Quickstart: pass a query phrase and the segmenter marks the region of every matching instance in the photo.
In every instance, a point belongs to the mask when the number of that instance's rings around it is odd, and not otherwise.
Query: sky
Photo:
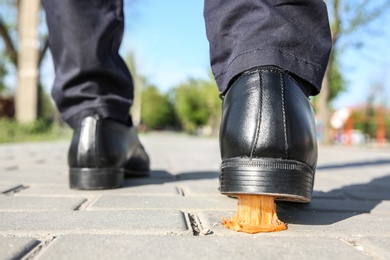
[[[135,55],[136,65],[138,73],[146,77],[149,83],[157,86],[163,93],[190,77],[201,78],[207,78],[210,69],[209,60],[209,49],[205,31],[203,16],[203,0],[192,1],[174,0],[124,0],[125,8],[125,31],[120,51],[120,53],[124,59],[131,52]],[[42,70],[45,87],[50,86],[53,80],[53,71],[49,54],[43,65],[45,69]]]
[[[163,93],[181,82],[191,77],[207,78],[209,70],[209,48],[206,36],[203,15],[203,0],[184,1],[180,0],[125,0],[125,32],[120,52],[124,59],[131,51],[135,56],[137,69],[141,75],[145,76],[150,84],[157,86]],[[341,54],[341,65],[347,84],[347,91],[339,95],[333,103],[334,108],[358,105],[365,102],[371,86],[378,82],[384,83],[384,90],[380,102],[386,102],[390,106],[390,52],[388,47],[390,40],[390,30],[387,25],[390,19],[379,19],[371,28],[369,32],[359,32],[355,38],[364,43],[363,48],[348,48]],[[42,78],[47,90],[53,81],[53,71],[49,55],[46,56]]]

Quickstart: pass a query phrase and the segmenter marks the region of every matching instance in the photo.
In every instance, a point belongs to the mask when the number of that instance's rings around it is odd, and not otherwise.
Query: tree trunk
[[[18,69],[18,84],[16,94],[16,117],[19,122],[31,122],[37,119],[37,112],[38,106],[37,102],[38,94],[38,73],[39,51],[38,28],[38,15],[40,4],[40,0],[21,0],[19,7],[19,18],[18,22],[19,42]]]

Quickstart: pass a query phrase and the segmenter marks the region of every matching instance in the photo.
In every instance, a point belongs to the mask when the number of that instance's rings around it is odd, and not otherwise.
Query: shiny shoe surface
[[[68,155],[68,161],[70,169],[70,187],[74,189],[106,189],[122,187],[125,174],[130,175],[143,176],[148,174],[150,165],[149,158],[138,139],[136,131],[134,127],[129,127],[118,122],[91,116],[84,118],[80,126],[74,130],[73,136]]]
[[[317,144],[315,131],[314,112],[310,102],[295,81],[287,74],[281,70],[269,68],[254,69],[243,74],[234,82],[224,97],[222,119],[220,134],[220,145],[222,161],[220,179],[220,192],[227,195],[242,194],[253,194],[273,196],[281,200],[310,202],[317,159]]]

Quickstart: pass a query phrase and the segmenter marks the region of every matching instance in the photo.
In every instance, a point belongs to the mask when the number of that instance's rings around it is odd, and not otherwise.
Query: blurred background
[[[206,136],[217,136],[219,128],[221,105],[216,85],[210,71],[208,43],[206,37],[203,18],[203,1],[165,0],[124,0],[125,8],[125,33],[120,52],[132,72],[135,84],[135,101],[131,111],[134,121],[142,132],[155,131],[182,131],[190,134]],[[389,147],[390,133],[390,55],[389,47],[390,37],[390,1],[386,0],[371,1],[363,0],[327,0],[333,43],[334,47],[323,84],[321,94],[311,98],[316,112],[317,132],[319,141],[323,144],[372,146],[379,147]],[[54,71],[48,46],[45,16],[40,0],[0,0],[0,142],[13,142],[60,139],[69,138],[71,131],[63,124],[50,97],[51,86],[54,79]]]

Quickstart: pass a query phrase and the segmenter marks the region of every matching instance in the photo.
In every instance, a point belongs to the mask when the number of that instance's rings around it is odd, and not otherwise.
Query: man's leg
[[[328,61],[331,45],[328,17],[325,3],[321,0],[302,1],[298,0],[245,0],[241,1],[225,0],[205,0],[205,8],[204,13],[205,17],[207,34],[210,44],[211,66],[221,92],[226,91],[230,82],[234,77],[251,68],[267,65],[277,66],[309,82],[308,89],[310,95],[318,94]]]
[[[44,0],[43,4],[46,11],[47,21],[49,30],[50,46],[54,62],[56,73],[52,94],[64,120],[72,126],[77,125],[80,120],[86,116],[98,114],[104,118],[110,118],[126,123],[129,119],[129,109],[132,103],[133,95],[133,84],[131,76],[124,62],[118,53],[122,38],[124,28],[123,5],[122,0],[95,0],[91,1],[79,0]]]
[[[322,0],[301,1],[295,0],[247,0],[243,1],[225,0],[205,0],[205,15],[207,35],[210,43],[211,66],[220,90],[224,97],[220,141],[222,161],[220,181],[222,194],[254,194],[271,196],[286,200],[306,202],[310,201],[317,158],[317,146],[314,122],[314,113],[307,96],[317,94],[320,90],[321,84],[327,64],[331,47],[331,40],[326,8]]]
[[[69,151],[70,187],[77,189],[95,189],[114,188],[122,185],[124,173],[123,169],[130,175],[145,175],[149,169],[149,159],[138,139],[129,115],[129,111],[133,97],[133,84],[131,76],[124,62],[118,53],[124,29],[123,0],[44,0],[43,3],[46,13],[49,32],[50,47],[54,62],[56,73],[52,94],[64,120],[73,128],[74,133]]]

